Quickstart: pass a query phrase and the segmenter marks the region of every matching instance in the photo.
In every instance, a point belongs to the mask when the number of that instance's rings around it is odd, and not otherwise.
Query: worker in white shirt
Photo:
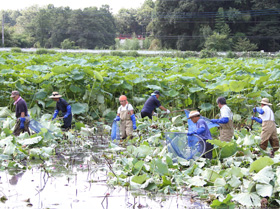
[[[120,128],[121,133],[121,137],[122,139],[126,139],[127,137],[132,138],[133,130],[134,128],[134,131],[137,127],[136,126],[136,119],[134,113],[134,111],[132,105],[128,103],[127,98],[125,95],[121,95],[119,99],[121,105],[118,109],[116,119],[115,117],[114,121],[121,121]]]
[[[218,106],[220,109],[220,119],[211,119],[211,122],[214,123],[219,123],[220,129],[220,140],[223,141],[230,141],[232,138],[234,134],[233,123],[233,115],[230,109],[227,105],[226,103],[226,99],[223,97],[219,97],[216,102],[217,102]]]
[[[279,149],[279,140],[277,136],[277,131],[275,121],[274,114],[270,107],[273,104],[269,103],[269,98],[263,98],[260,103],[261,103],[261,107],[257,107],[253,109],[253,112],[258,112],[260,118],[256,117],[252,117],[251,119],[257,121],[257,122],[262,124],[262,128],[261,137],[260,147],[264,150],[266,150],[269,141],[272,147],[271,156],[272,157],[274,157],[274,153]]]

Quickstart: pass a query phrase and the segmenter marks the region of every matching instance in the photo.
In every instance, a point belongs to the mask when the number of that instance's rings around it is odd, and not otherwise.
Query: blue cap
[[[157,90],[155,91],[150,95],[157,95],[161,96],[160,92]]]

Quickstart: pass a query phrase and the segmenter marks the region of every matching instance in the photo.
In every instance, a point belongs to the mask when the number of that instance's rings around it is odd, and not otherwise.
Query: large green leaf
[[[72,113],[75,114],[79,114],[86,113],[88,110],[88,104],[86,103],[76,103],[71,105],[72,109]]]
[[[164,161],[163,163],[161,159],[157,159],[153,161],[154,163],[155,168],[154,166],[154,168],[157,173],[163,176],[164,175],[169,175],[169,172],[167,164],[164,163]]]
[[[250,172],[256,171],[257,172],[258,172],[264,168],[264,167],[269,166],[274,164],[274,161],[270,158],[266,156],[262,157],[261,157],[255,161],[250,165]]]
[[[61,74],[65,73],[69,71],[69,68],[68,68],[64,66],[55,66],[52,70],[53,73],[57,74]]]
[[[269,184],[272,179],[274,179],[275,175],[275,174],[271,166],[267,166],[265,167],[258,172],[253,178],[255,182],[263,183],[265,184]]]
[[[148,179],[150,178],[146,175],[148,174],[142,174],[144,175],[136,176],[136,175],[132,177],[131,181],[136,182],[134,183],[142,184]]]
[[[146,156],[151,154],[152,152],[152,151],[151,147],[150,147],[146,145],[140,145],[140,146],[134,149],[133,155],[137,157],[146,157]]]
[[[213,109],[214,107],[212,104],[208,103],[205,103],[201,104],[201,106],[199,106],[202,111],[207,111]]]
[[[103,82],[103,78],[99,72],[95,71],[93,71],[96,79],[102,82]]]
[[[231,200],[233,200],[247,207],[260,207],[261,205],[261,200],[259,196],[255,193],[241,193],[237,195]]]
[[[256,186],[256,190],[257,194],[263,197],[271,197],[273,193],[273,186],[270,184],[257,184]]]
[[[82,89],[78,86],[74,85],[70,85],[70,88],[69,88],[73,93],[77,93],[82,92]]]
[[[31,145],[39,143],[43,138],[41,136],[37,136],[37,137],[30,138],[19,140],[17,142],[22,145]]]

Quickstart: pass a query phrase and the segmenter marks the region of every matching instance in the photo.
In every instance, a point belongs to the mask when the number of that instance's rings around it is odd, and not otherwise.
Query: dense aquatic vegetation
[[[260,156],[251,153],[258,148],[260,137],[260,126],[254,123],[253,132],[248,132],[243,126],[250,123],[252,109],[262,97],[268,97],[273,104],[277,123],[280,118],[280,113],[275,105],[280,102],[279,93],[279,59],[233,59],[219,58],[203,59],[191,58],[187,59],[162,57],[146,58],[83,55],[71,54],[39,55],[15,53],[0,53],[0,99],[0,118],[6,118],[0,121],[1,125],[0,129],[1,169],[9,168],[26,169],[32,167],[25,160],[40,159],[46,161],[56,153],[56,148],[71,143],[77,144],[83,149],[91,150],[94,146],[88,137],[97,134],[100,126],[109,136],[112,120],[115,116],[118,103],[118,97],[125,93],[136,110],[138,116],[144,102],[153,90],[160,90],[164,96],[160,98],[163,105],[172,110],[187,108],[192,109],[199,109],[203,115],[211,118],[216,116],[219,111],[215,103],[217,96],[225,96],[234,114],[235,129],[235,139],[228,143],[217,141],[217,129],[211,130],[215,139],[211,142],[215,144],[214,157],[212,161],[201,158],[189,161],[173,156],[167,151],[163,132],[172,131],[186,132],[187,126],[185,114],[178,112],[172,115],[162,115],[152,121],[138,118],[137,123],[138,129],[133,140],[127,141],[120,144],[113,142],[104,153],[105,158],[112,161],[112,167],[108,167],[110,179],[107,184],[126,186],[133,190],[143,190],[168,194],[183,194],[190,190],[197,193],[199,198],[207,200],[212,207],[219,208],[226,207],[233,208],[240,204],[247,207],[260,207],[262,198],[267,198],[269,205],[279,206],[279,164],[280,156],[277,151],[274,159],[269,158],[265,152],[261,152]],[[12,102],[9,98],[11,90],[19,90],[29,106],[31,117],[40,121],[45,127],[40,133],[30,136],[24,134],[16,138],[10,134],[14,121]],[[47,97],[54,91],[59,91],[72,106],[74,117],[75,128],[69,132],[64,133],[60,130],[58,121],[50,121],[55,103]]]

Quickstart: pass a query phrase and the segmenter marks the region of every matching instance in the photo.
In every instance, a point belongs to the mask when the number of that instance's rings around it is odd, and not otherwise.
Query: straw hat
[[[267,105],[271,105],[273,104],[269,103],[269,99],[268,98],[264,98],[260,101],[262,102],[259,102],[259,103]]]
[[[54,92],[51,94],[53,95],[48,98],[61,98],[63,96],[58,94],[60,93],[56,92]]]
[[[196,116],[200,116],[200,113],[199,112],[195,110],[196,111],[191,111],[188,118],[189,119]]]

